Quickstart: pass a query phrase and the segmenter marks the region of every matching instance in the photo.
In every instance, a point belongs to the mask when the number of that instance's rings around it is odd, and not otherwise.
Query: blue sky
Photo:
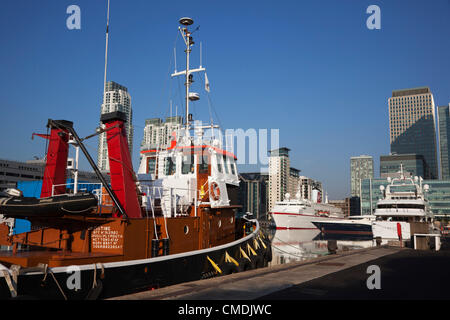
[[[203,65],[207,67],[213,104],[224,128],[280,129],[280,144],[291,149],[291,165],[302,170],[302,174],[322,181],[333,200],[348,196],[350,188],[350,156],[371,154],[375,161],[375,174],[378,175],[379,155],[389,154],[388,115],[387,100],[393,90],[421,86],[430,86],[437,106],[450,103],[450,0],[418,1],[399,0],[383,1],[366,0],[300,1],[165,1],[111,0],[108,78],[128,87],[132,98],[134,133],[134,163],[137,170],[139,146],[142,138],[145,118],[168,116],[169,97],[179,102],[178,82],[169,81],[168,74],[173,71],[173,49],[180,17],[190,16],[201,29],[194,34],[195,40],[203,42]],[[3,120],[0,129],[0,158],[24,161],[44,154],[45,141],[39,139],[31,140],[32,132],[44,132],[48,118],[72,120],[80,136],[88,136],[98,125],[102,96],[105,40],[106,0],[4,0],[0,13],[0,71],[0,105]],[[81,8],[81,30],[68,30],[66,26],[66,8],[74,3]],[[366,8],[373,3],[381,8],[381,30],[368,30]],[[193,117],[208,120],[207,103],[195,106]],[[96,158],[97,139],[87,142],[90,153]],[[193,56],[192,66],[198,65],[198,51]],[[180,54],[177,69],[185,68]],[[244,166],[241,170],[255,170],[253,166]],[[181,50],[181,41],[178,37],[177,48]]]

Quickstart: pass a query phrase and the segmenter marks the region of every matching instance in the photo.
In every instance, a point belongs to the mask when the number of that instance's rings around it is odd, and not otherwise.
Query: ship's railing
[[[155,200],[160,199],[161,210],[164,217],[170,217],[183,216],[187,215],[185,212],[188,207],[193,203],[189,200],[193,199],[195,214],[197,217],[197,213],[199,194],[199,189],[198,191],[194,185],[192,188],[172,187],[153,186],[145,185],[140,185],[141,190],[148,197],[144,197],[143,206],[154,215],[154,212],[158,210],[155,205]],[[190,199],[184,203],[180,203],[183,196]]]
[[[395,213],[413,213],[413,214],[418,212],[423,213],[425,213],[425,209],[423,208],[404,208],[398,207],[400,208],[391,207],[387,207],[389,208],[376,208],[379,210],[384,212]]]
[[[378,210],[382,211],[375,215],[379,216],[384,216],[389,215],[398,216],[396,215],[406,216],[410,215],[412,216],[419,217],[426,216],[425,211],[421,209],[407,209],[401,208],[397,209],[393,208],[383,208]]]
[[[153,217],[158,210],[155,205],[155,200],[160,199],[161,210],[164,217],[169,217],[186,216],[185,210],[192,204],[192,201],[187,201],[184,203],[180,203],[181,199],[185,197],[193,201],[195,213],[196,217],[199,204],[199,199],[204,197],[204,194],[200,194],[200,190],[197,190],[196,186],[192,186],[191,188],[173,187],[152,186],[140,184],[141,192],[144,192],[146,196],[144,196],[142,205],[148,213],[152,213]],[[52,185],[52,196],[54,196],[55,188],[64,186],[66,190],[74,190],[70,193],[66,192],[65,194],[71,194],[75,193],[75,189],[77,192],[88,192],[89,190],[85,186],[99,186],[90,190],[96,197],[100,208],[105,205],[109,207],[113,205],[107,193],[103,193],[103,183],[78,183],[77,188],[75,188],[75,183],[68,183],[64,184]],[[74,186],[74,188],[67,188],[70,186]],[[209,192],[207,187],[205,193]],[[165,200],[169,200],[167,204]]]
[[[145,193],[142,204],[145,208],[148,216],[148,212],[150,211],[153,219],[156,238],[157,236],[157,229],[155,215],[157,208],[154,201],[159,198],[161,211],[164,221],[164,225],[167,237],[169,237],[167,226],[167,217],[188,216],[183,207],[186,206],[186,210],[191,204],[189,200],[184,204],[177,204],[182,198],[177,191],[182,191],[189,199],[193,191],[194,198],[194,204],[195,216],[197,216],[198,202],[198,191],[196,187],[192,188],[171,187],[153,186],[142,184],[140,186],[141,192]],[[169,199],[168,204],[165,202]]]
[[[58,187],[65,186],[66,191],[67,190],[71,188],[66,188],[69,186],[74,186],[73,191],[73,193],[84,192],[88,192],[88,188],[84,187],[87,186],[98,186],[98,188],[92,188],[91,192],[97,197],[99,205],[103,205],[104,199],[105,198],[103,194],[103,184],[101,183],[86,183],[82,182],[84,183],[78,183],[75,189],[75,183],[60,184],[54,185],[52,187],[52,191],[51,195],[54,196],[54,191],[56,187]],[[67,194],[72,194],[70,193],[64,193]]]

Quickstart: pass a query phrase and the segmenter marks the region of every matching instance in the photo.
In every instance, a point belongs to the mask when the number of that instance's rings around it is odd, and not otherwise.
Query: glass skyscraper
[[[392,97],[388,99],[389,105],[389,122],[391,149],[391,154],[409,154],[413,153],[423,155],[429,168],[429,174],[425,179],[438,179],[438,172],[436,146],[436,130],[434,110],[434,100],[429,87],[419,87],[410,89],[396,90],[392,91]]]
[[[420,87],[411,89],[393,90],[392,95],[388,100],[389,108],[390,140],[391,154],[422,154],[429,168],[428,176],[423,177],[426,179],[438,179],[438,173],[436,145],[435,122],[435,106],[433,96],[428,87]]]
[[[423,178],[428,175],[428,167],[424,158],[422,155],[412,154],[402,154],[400,155],[384,155],[380,156],[380,177],[385,178],[389,176],[392,177],[400,171],[402,165],[404,173],[408,173],[414,176],[419,176]]]
[[[441,175],[441,179],[446,180],[450,180],[450,171],[449,167],[450,157],[450,118],[449,109],[450,103],[449,106],[444,106],[438,107],[438,133],[439,141],[440,161]]]
[[[244,215],[247,211],[253,213],[254,218],[261,219],[267,219],[268,193],[267,186],[269,177],[267,173],[263,173],[258,172],[254,173],[243,173],[239,174],[240,183],[238,196],[242,207],[240,210]]]

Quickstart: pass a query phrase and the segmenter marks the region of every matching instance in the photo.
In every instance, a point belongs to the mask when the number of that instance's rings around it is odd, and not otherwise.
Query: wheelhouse
[[[143,151],[142,154],[145,159],[142,163],[138,173],[152,175],[153,179],[159,179],[172,176],[190,176],[194,177],[205,174],[227,181],[227,183],[238,183],[238,177],[236,165],[236,158],[234,154],[218,148],[205,145],[200,147],[180,147],[169,150],[159,151],[155,150]]]

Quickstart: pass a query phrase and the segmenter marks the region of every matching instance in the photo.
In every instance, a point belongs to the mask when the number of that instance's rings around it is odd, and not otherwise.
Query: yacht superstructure
[[[403,175],[402,168],[400,178],[387,178],[390,183],[386,188],[380,185],[380,190],[384,193],[384,198],[379,200],[374,213],[376,220],[372,224],[373,237],[380,237],[383,239],[399,239],[407,240],[411,238],[412,229],[420,228],[422,230],[427,231],[432,228],[433,216],[428,201],[424,195],[429,189],[428,185],[423,185],[421,177],[407,178]]]

